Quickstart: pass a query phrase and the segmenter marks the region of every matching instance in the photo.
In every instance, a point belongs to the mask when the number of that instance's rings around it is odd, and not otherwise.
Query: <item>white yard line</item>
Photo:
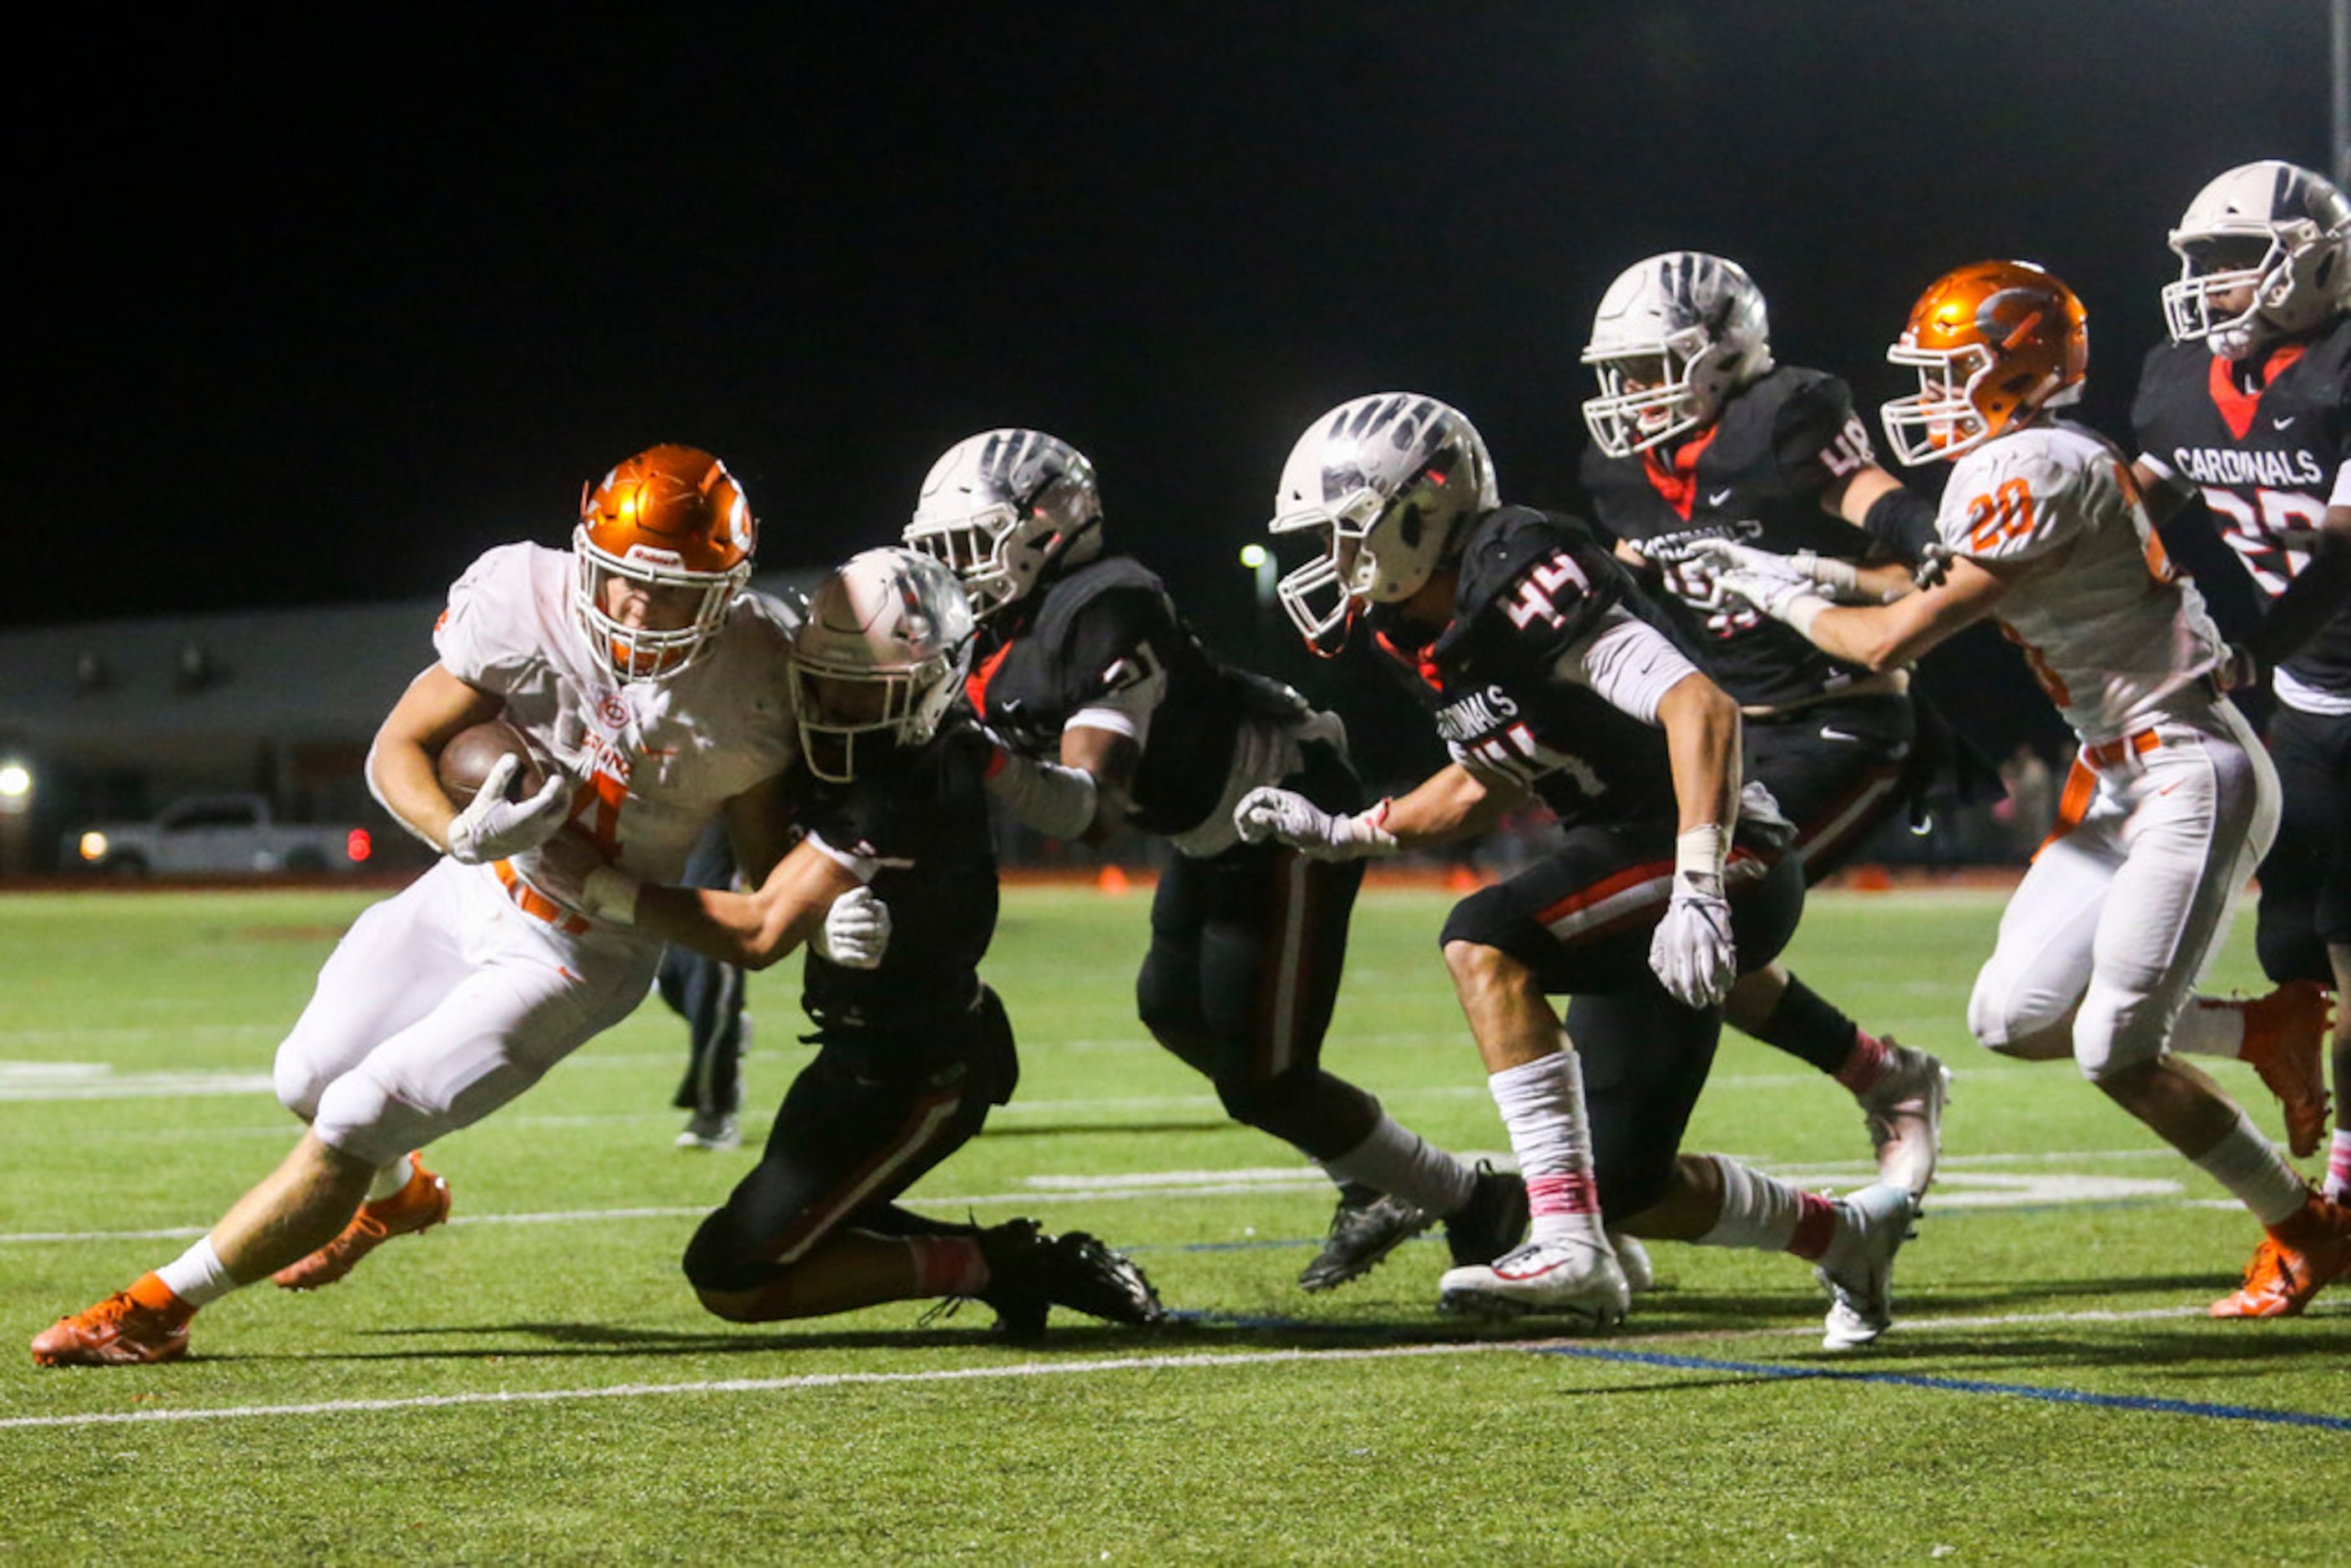
[[[0,1430],[355,1414],[615,1398],[776,1393],[851,1386],[912,1385],[1146,1371],[1212,1370],[1300,1364],[1325,1364],[1551,1351],[1563,1343],[1557,1338],[1354,1348],[1183,1354],[939,1369],[923,1372],[813,1374],[769,1378],[735,1378],[547,1390],[508,1391],[284,1404],[0,1417]],[[2146,1321],[2201,1315],[2201,1308],[2181,1307],[2120,1312],[2102,1311],[1939,1319],[1905,1319],[1906,1332]],[[1817,1325],[1620,1336],[1566,1342],[1603,1348],[1641,1349],[1750,1338],[1815,1337]]]

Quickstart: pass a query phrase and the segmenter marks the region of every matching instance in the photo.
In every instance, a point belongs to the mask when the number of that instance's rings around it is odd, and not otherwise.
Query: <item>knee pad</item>
[[[306,1123],[316,1121],[320,1099],[332,1080],[289,1048],[290,1044],[281,1046],[273,1063],[274,1092],[283,1106]]]
[[[314,1133],[330,1148],[379,1167],[391,1164],[410,1151],[430,1142],[444,1129],[429,1112],[396,1098],[362,1068],[333,1080],[318,1097],[311,1122]]]
[[[699,1293],[732,1294],[755,1290],[775,1275],[774,1267],[750,1260],[722,1210],[707,1216],[696,1230],[682,1258],[682,1270],[688,1282]]]

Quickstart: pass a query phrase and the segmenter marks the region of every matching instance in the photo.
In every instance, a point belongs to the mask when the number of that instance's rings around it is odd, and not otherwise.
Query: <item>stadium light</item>
[[[0,763],[0,815],[22,815],[29,810],[35,780],[30,768],[19,760],[10,759]]]

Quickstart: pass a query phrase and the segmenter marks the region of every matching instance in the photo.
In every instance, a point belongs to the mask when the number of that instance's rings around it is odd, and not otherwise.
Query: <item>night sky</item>
[[[16,529],[45,566],[6,612],[11,622],[437,594],[480,549],[516,537],[563,542],[581,481],[648,443],[689,440],[726,455],[763,517],[763,565],[818,565],[894,536],[931,456],[977,427],[1029,423],[1070,437],[1099,464],[1115,543],[1153,561],[1204,624],[1249,624],[1249,584],[1233,552],[1260,532],[1286,449],[1313,414],[1357,392],[1410,387],[1456,402],[1487,434],[1508,499],[1568,503],[1588,378],[1575,360],[1601,289],[1624,265],[1660,248],[1711,248],[1744,261],[1769,298],[1779,359],[1846,374],[1866,411],[1904,389],[1882,355],[1920,287],[1948,267],[1991,254],[2037,258],[2075,285],[2093,320],[2091,420],[2121,434],[2139,356],[2160,335],[2165,229],[2212,173],[2260,155],[2327,166],[2329,40],[2323,3],[1543,4],[791,7],[621,26],[572,11],[434,21],[341,7],[328,23],[70,21],[54,46],[16,57],[19,203]]]

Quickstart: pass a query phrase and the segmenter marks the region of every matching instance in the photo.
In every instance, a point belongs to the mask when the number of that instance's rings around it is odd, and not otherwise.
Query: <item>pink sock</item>
[[[989,1270],[977,1239],[966,1237],[916,1237],[907,1240],[914,1262],[917,1297],[970,1297],[989,1284]]]
[[[1885,1043],[1856,1025],[1855,1045],[1844,1062],[1834,1075],[1836,1081],[1855,1095],[1865,1092],[1876,1084],[1886,1071],[1888,1056]]]
[[[2328,1199],[2338,1204],[2351,1203],[2351,1130],[2338,1126],[2331,1140],[2327,1172],[2323,1191]]]

